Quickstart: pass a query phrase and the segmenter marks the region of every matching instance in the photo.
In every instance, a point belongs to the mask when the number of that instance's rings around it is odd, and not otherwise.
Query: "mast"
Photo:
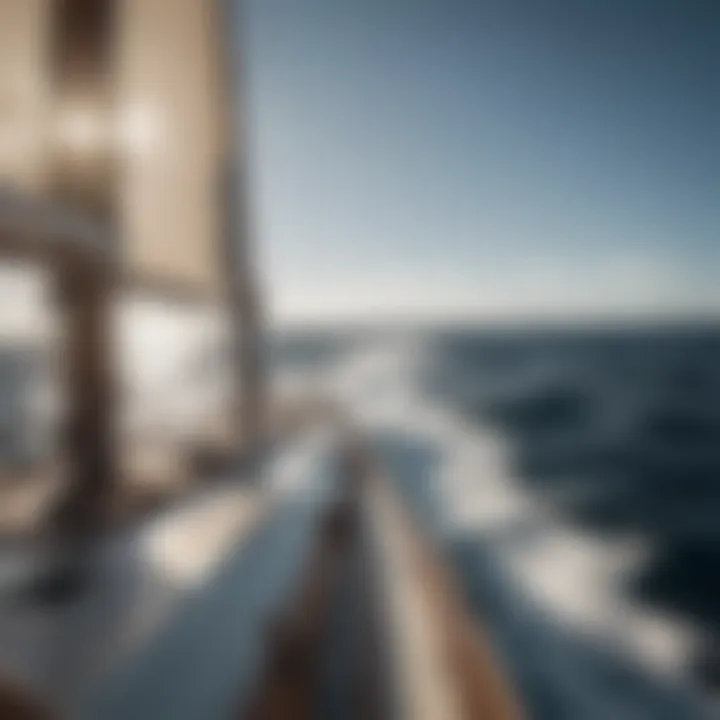
[[[263,324],[255,260],[252,254],[252,233],[249,191],[248,187],[247,116],[243,100],[244,70],[242,47],[242,0],[218,0],[219,28],[225,28],[217,44],[222,50],[221,63],[225,94],[223,139],[226,144],[224,175],[224,244],[231,323],[231,352],[235,369],[236,397],[237,404],[235,410],[236,436],[241,440],[251,470],[260,471],[260,458],[264,442],[267,405],[265,367],[263,348],[264,343]]]
[[[116,0],[54,0],[49,20],[51,122],[56,126],[50,140],[47,186],[49,194],[64,204],[96,219],[115,234],[117,181],[114,149],[107,133],[114,112],[115,80],[114,37],[116,22]],[[109,262],[96,262],[92,256],[78,254],[57,273],[56,281],[66,329],[67,421],[66,445],[71,475],[67,496],[58,518],[64,534],[83,538],[103,523],[116,477],[114,430],[113,426],[115,381],[110,330],[114,276]]]

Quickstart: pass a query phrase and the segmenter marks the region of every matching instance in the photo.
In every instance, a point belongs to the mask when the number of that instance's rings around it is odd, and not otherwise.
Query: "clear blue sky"
[[[255,219],[269,294],[280,317],[365,315],[382,312],[418,316],[571,315],[720,310],[720,3],[679,0],[246,0],[246,55]]]

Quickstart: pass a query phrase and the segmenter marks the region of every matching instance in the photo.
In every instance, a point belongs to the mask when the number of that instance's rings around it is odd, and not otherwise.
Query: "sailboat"
[[[256,481],[243,498],[252,520],[218,540],[214,569],[193,595],[174,606],[169,620],[126,647],[99,674],[88,672],[101,664],[98,643],[69,639],[87,650],[79,655],[91,681],[70,699],[36,684],[32,690],[45,702],[74,717],[121,718],[284,718],[339,717],[436,719],[521,717],[519,704],[480,626],[471,618],[441,555],[373,456],[370,444],[338,408],[329,413],[331,471],[318,469],[301,488],[277,495],[263,489],[260,462],[272,437],[264,372],[261,306],[249,235],[241,95],[237,92],[240,14],[236,2],[212,0],[2,0],[0,7],[0,181],[0,256],[40,266],[48,273],[62,315],[66,409],[62,456],[67,464],[64,491],[51,516],[61,558],[52,560],[64,575],[113,531],[114,510],[128,480],[123,455],[132,454],[119,438],[122,413],[115,316],[128,297],[173,308],[209,308],[221,322],[232,360],[232,388],[213,420],[229,439],[215,464],[236,486],[249,477]],[[0,717],[53,717],[53,708],[33,708],[34,699],[0,686]],[[83,616],[95,616],[92,586],[66,602],[84,603]],[[111,556],[93,551],[92,571],[101,572]],[[200,535],[212,535],[219,523],[210,513]],[[102,612],[95,631],[115,638]],[[215,514],[232,496],[219,494],[220,503],[202,500]],[[60,676],[73,662],[72,653],[63,651]],[[170,566],[171,545],[165,544],[165,565]]]

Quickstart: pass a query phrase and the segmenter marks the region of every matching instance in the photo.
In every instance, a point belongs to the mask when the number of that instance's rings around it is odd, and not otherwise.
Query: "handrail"
[[[366,511],[371,519],[371,529],[375,536],[375,574],[384,599],[382,614],[389,643],[391,682],[394,692],[395,717],[418,720],[442,717],[448,720],[518,720],[524,716],[519,701],[512,691],[498,660],[466,609],[450,575],[432,545],[386,478],[377,469],[368,482]]]

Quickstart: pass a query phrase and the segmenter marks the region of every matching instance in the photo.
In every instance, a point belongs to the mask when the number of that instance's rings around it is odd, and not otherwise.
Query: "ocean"
[[[690,720],[719,717],[720,665],[720,330],[708,325],[566,329],[432,329],[294,330],[273,335],[269,353],[279,391],[326,395],[346,405],[371,440],[376,453],[440,547],[478,624],[490,637],[532,720]]]
[[[492,638],[533,719],[667,718],[677,720],[715,716],[720,659],[720,331],[707,325],[566,329],[448,329],[356,332],[300,331],[280,336],[273,350],[278,373],[298,386],[342,398],[373,437],[376,451],[441,546],[476,617]]]

